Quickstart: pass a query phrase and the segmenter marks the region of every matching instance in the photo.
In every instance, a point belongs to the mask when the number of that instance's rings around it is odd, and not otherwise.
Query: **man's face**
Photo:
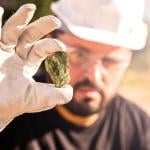
[[[69,66],[71,78],[70,84],[74,87],[74,93],[73,100],[65,106],[71,111],[76,114],[84,116],[87,116],[97,112],[109,102],[116,92],[117,88],[130,61],[131,55],[131,51],[124,48],[120,48],[108,45],[100,44],[80,39],[69,33],[63,33],[65,34],[60,34],[59,39],[65,43],[67,47],[69,58]]]

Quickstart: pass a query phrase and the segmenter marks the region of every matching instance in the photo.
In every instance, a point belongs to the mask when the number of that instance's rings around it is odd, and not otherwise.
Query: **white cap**
[[[95,42],[107,44],[121,47],[125,47],[130,49],[137,50],[141,49],[145,47],[146,40],[148,31],[147,30],[147,25],[143,22],[144,8],[144,0],[59,0],[58,2],[52,3],[51,8],[54,13],[60,18],[71,32],[75,35],[83,39],[89,40]]]

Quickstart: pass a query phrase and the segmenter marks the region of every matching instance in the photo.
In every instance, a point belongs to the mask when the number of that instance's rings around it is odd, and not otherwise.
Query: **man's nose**
[[[106,72],[100,60],[92,60],[94,61],[90,61],[86,67],[85,65],[84,72],[84,76],[90,80],[91,81],[96,83],[97,82],[99,81],[97,80],[103,80],[104,76],[106,73]]]

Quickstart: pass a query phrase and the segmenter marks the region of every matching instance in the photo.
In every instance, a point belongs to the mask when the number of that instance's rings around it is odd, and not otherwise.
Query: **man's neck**
[[[98,113],[91,115],[87,117],[77,116],[79,115],[74,114],[67,109],[63,106],[57,106],[56,109],[57,111],[64,119],[73,124],[84,127],[88,127],[95,123],[97,119],[98,119],[100,114]]]

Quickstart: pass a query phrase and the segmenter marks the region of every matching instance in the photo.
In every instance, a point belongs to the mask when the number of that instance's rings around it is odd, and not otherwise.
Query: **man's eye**
[[[118,60],[113,58],[103,58],[102,61],[104,65],[109,65],[107,64],[111,65],[112,63],[112,65],[117,64],[121,61]]]
[[[83,58],[84,58],[84,54],[82,52],[76,51],[75,55],[78,57]]]
[[[77,58],[80,59],[84,60],[88,59],[88,55],[89,55],[87,52],[82,49],[78,49],[80,50],[77,50],[73,53],[77,56],[75,57],[79,57]]]
[[[85,56],[82,52],[78,51],[73,51],[75,52],[71,52],[69,55],[69,58],[70,62],[74,64],[78,64],[81,63],[81,64],[85,62]]]
[[[82,52],[77,51],[72,54],[74,57],[74,58],[79,59],[84,59],[85,56],[84,55]]]

